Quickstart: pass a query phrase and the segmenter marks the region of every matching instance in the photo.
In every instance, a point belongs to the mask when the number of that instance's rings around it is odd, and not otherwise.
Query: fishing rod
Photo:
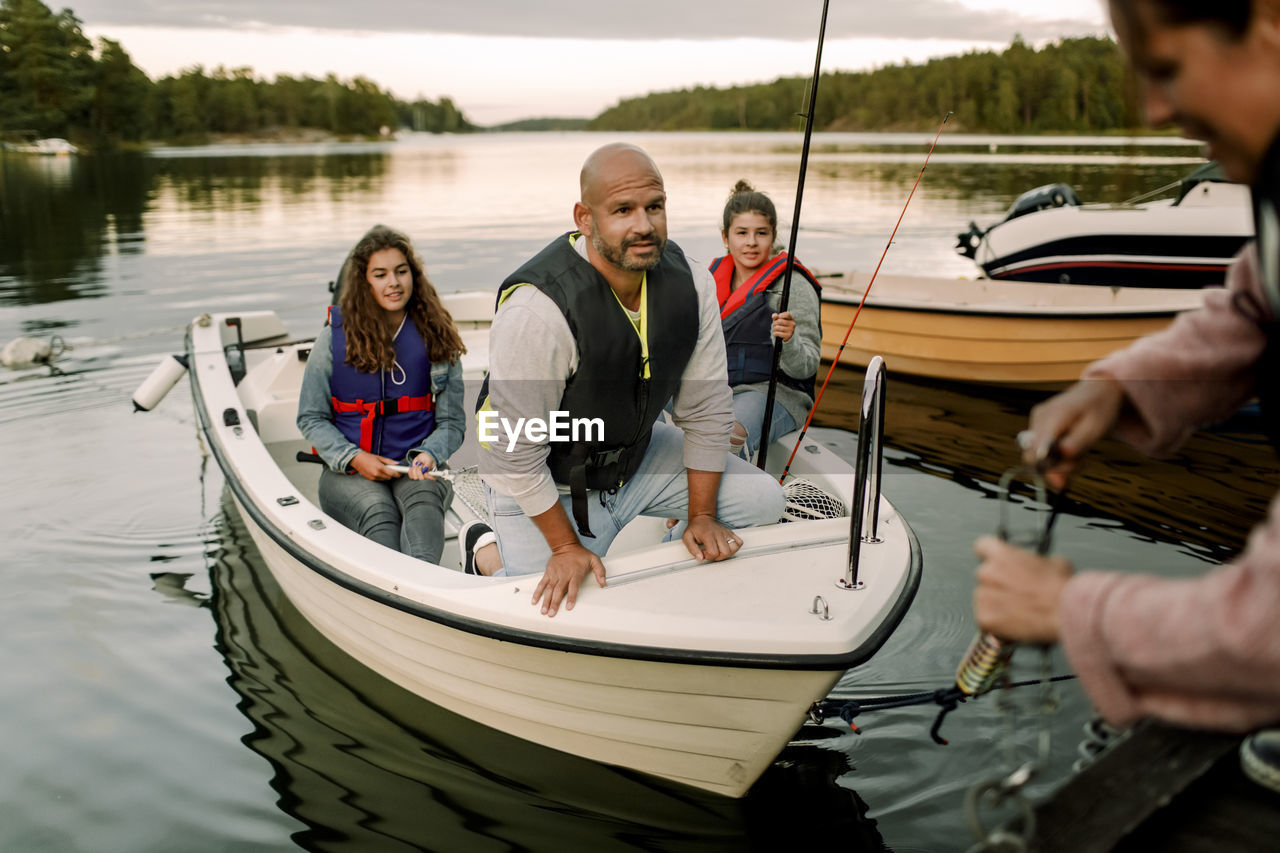
[[[791,465],[816,412],[825,390],[829,383],[880,269],[913,196],[927,168],[928,163],[942,131],[953,112],[949,110],[942,120],[911,190],[872,275],[841,343],[833,359],[827,375],[817,395],[799,435],[786,465],[779,478],[779,482],[785,480]],[[767,424],[771,409],[773,385],[771,380],[770,393],[770,403],[766,408],[765,415]],[[781,351],[781,342],[777,340],[775,351],[775,376],[777,367],[777,359]],[[795,228],[793,224],[792,245],[794,246]],[[762,440],[761,449],[762,457],[765,444]],[[788,257],[788,266],[792,259]]]
[[[820,73],[822,52],[829,5],[829,0],[824,0],[817,43],[814,68],[805,118],[805,125],[797,188],[778,314],[787,312],[794,264],[803,193],[810,147]],[[774,406],[783,345],[782,339],[774,335],[772,365],[761,427],[757,466],[761,470],[765,470],[772,420],[772,410]]]

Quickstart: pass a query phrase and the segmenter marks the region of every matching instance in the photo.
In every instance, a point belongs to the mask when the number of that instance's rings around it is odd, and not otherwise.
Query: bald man
[[[467,570],[486,575],[544,573],[532,596],[547,616],[574,606],[580,584],[590,574],[605,585],[604,556],[617,533],[637,515],[688,518],[682,541],[697,560],[720,561],[733,556],[743,543],[732,529],[777,522],[784,504],[777,481],[727,453],[734,418],[714,282],[704,264],[688,262],[680,248],[667,240],[666,197],[662,176],[653,160],[635,145],[609,144],[592,153],[581,168],[579,201],[572,210],[576,230],[556,239],[502,283],[490,338],[490,369],[477,414],[481,474],[486,485],[496,547],[482,524],[461,533]],[[674,426],[658,420],[670,400]]]

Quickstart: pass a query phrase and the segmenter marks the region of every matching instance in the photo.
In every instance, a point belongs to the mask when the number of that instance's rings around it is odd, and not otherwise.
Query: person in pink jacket
[[[1275,215],[1280,183],[1280,0],[1218,0],[1214,3],[1167,0],[1111,0],[1112,21],[1141,86],[1147,121],[1179,126],[1186,136],[1204,140],[1231,180],[1252,184],[1258,236],[1236,259],[1223,290],[1208,293],[1203,309],[1180,316],[1173,325],[1091,365],[1077,384],[1031,410],[1026,461],[1044,460],[1056,448],[1047,477],[1051,486],[1062,488],[1089,447],[1109,432],[1154,455],[1170,454],[1197,428],[1228,416],[1254,395],[1262,396],[1264,413],[1274,413],[1280,386],[1274,353],[1280,350],[1280,276],[1280,226]],[[1093,703],[1107,722],[1122,726],[1147,716],[1194,728],[1244,732],[1280,722],[1280,502],[1277,498],[1237,559],[1198,578],[1174,580],[1120,572],[1077,571],[1062,557],[1042,558],[988,536],[974,544],[981,561],[974,599],[978,627],[1010,641],[1060,643]],[[1268,731],[1246,743],[1245,769],[1280,790],[1280,732]]]

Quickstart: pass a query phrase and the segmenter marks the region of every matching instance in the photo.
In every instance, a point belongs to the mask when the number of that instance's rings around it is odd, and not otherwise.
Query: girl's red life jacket
[[[788,256],[785,251],[763,263],[752,277],[735,291],[732,287],[734,264],[732,256],[727,255],[713,261],[709,267],[717,286],[717,298],[721,309],[722,327],[725,337],[729,386],[769,381],[773,364],[772,313],[765,291],[785,274]],[[804,392],[812,399],[815,392],[815,377],[798,378],[779,370],[779,381],[788,386]],[[793,263],[793,271],[811,285],[820,298],[821,288],[814,276],[798,260]]]

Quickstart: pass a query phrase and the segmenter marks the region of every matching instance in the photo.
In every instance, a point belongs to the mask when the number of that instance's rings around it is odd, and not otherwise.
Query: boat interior
[[[242,318],[239,326],[223,330],[222,338],[234,373],[242,373],[236,389],[250,422],[273,459],[302,496],[317,506],[321,467],[296,426],[298,395],[312,340],[291,339],[274,313],[256,313]],[[802,523],[846,516],[854,501],[855,472],[849,464],[812,437],[807,435],[792,461],[785,486],[789,500],[785,521]],[[475,429],[469,428],[463,445],[448,461],[455,488],[454,502],[446,517],[446,541],[440,565],[462,571],[457,532],[470,519],[488,519],[484,488],[476,469],[478,450]],[[491,293],[470,292],[443,295],[468,349],[463,359],[467,411],[472,411],[487,365],[489,326],[493,310]],[[609,551],[610,558],[662,544],[668,532],[664,518],[639,517],[617,536]],[[796,444],[799,432],[782,437],[769,449],[767,471],[779,478]],[[878,486],[865,500],[869,506],[879,501]]]

